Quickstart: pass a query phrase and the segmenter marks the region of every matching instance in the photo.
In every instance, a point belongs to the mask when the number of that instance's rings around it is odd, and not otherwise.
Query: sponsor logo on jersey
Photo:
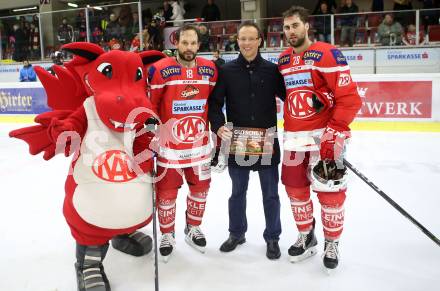
[[[182,101],[173,101],[172,112],[174,114],[188,114],[203,113],[206,104],[206,100],[186,100]]]
[[[297,119],[305,119],[311,117],[317,113],[313,106],[313,97],[314,93],[309,90],[296,90],[289,94],[285,102],[285,108],[287,112],[292,118]]]
[[[301,73],[289,75],[284,77],[284,78],[286,89],[290,89],[295,88],[307,86],[312,86],[313,83],[311,78],[311,74],[312,73],[309,72],[305,73]]]
[[[184,91],[181,92],[181,97],[189,99],[191,99],[197,95],[200,91],[199,89],[191,85],[187,85],[184,90]]]
[[[169,78],[171,76],[177,75],[181,75],[181,67],[179,66],[170,66],[165,68],[160,71],[163,79]]]
[[[135,173],[130,166],[131,160],[128,154],[122,151],[118,150],[111,150],[103,153],[98,156],[94,161],[92,166],[92,170],[95,175],[99,178],[106,181],[115,182],[127,182],[137,177]]]
[[[214,77],[215,73],[215,71],[212,67],[206,66],[201,66],[197,68],[197,70],[198,74],[202,76],[207,76]]]
[[[285,65],[290,63],[290,53],[289,55],[285,55],[279,58],[278,63],[278,65]]]
[[[314,61],[312,60],[306,60],[304,61],[305,65],[314,65]]]
[[[173,136],[178,142],[185,143],[193,143],[201,139],[205,136],[205,132],[206,124],[204,120],[200,117],[196,116],[186,116],[181,119],[177,120],[173,125],[172,130]]]
[[[337,64],[346,65],[347,65],[347,61],[345,57],[339,49],[331,49],[331,52]]]
[[[305,52],[302,58],[303,60],[307,60],[320,61],[323,55],[323,52],[314,50],[310,50]]]
[[[339,87],[343,87],[349,85],[351,82],[351,77],[350,75],[345,73],[341,73],[340,75],[339,73],[338,81],[338,85]]]

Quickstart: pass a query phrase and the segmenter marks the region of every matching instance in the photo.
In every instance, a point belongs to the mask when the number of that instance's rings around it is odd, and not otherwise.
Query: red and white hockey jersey
[[[149,68],[148,76],[151,101],[155,112],[160,118],[161,122],[159,140],[158,165],[170,168],[181,168],[200,165],[209,161],[212,148],[210,143],[209,132],[209,125],[207,119],[207,100],[216,83],[217,77],[217,71],[213,62],[197,56],[195,68],[187,68],[180,65],[175,58],[166,58],[157,62]]]
[[[329,126],[339,131],[349,131],[349,125],[353,120],[361,105],[361,101],[357,91],[357,87],[351,78],[350,70],[345,57],[340,50],[329,44],[321,42],[316,42],[303,52],[296,54],[292,48],[288,48],[280,55],[278,65],[280,71],[283,76],[286,88],[286,98],[284,104],[284,149],[289,150],[300,151],[317,150],[319,142],[325,127]]]

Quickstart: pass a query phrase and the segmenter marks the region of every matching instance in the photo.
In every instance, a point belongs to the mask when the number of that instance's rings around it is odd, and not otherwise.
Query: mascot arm
[[[139,166],[143,173],[151,173],[153,169],[154,160],[153,159],[154,153],[149,149],[153,136],[148,133],[139,134],[142,132],[138,132],[139,135],[135,138],[133,145],[133,151],[135,163]]]
[[[48,112],[38,115],[35,119],[35,121],[38,125],[17,129],[10,132],[8,136],[20,139],[26,142],[29,146],[29,154],[36,155],[44,151],[43,159],[47,160],[51,159],[56,154],[57,144],[55,143],[53,138],[57,133],[60,134],[61,124],[66,128],[77,132],[77,136],[83,137],[87,128],[87,120],[84,109],[81,105],[76,111],[68,110],[57,110]],[[66,147],[66,151],[63,152],[68,156],[70,151],[70,146],[72,139],[68,143],[69,147]]]

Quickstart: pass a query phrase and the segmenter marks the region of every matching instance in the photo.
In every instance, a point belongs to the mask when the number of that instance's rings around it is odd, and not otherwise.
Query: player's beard
[[[304,44],[305,40],[305,34],[301,36],[298,36],[296,41],[294,41],[291,39],[289,39],[289,43],[292,47],[296,48],[300,47]]]
[[[187,62],[190,62],[194,60],[196,56],[196,53],[189,51],[183,52],[183,53],[179,51],[178,50],[179,58]],[[188,52],[192,54],[187,54],[185,53],[189,53]]]

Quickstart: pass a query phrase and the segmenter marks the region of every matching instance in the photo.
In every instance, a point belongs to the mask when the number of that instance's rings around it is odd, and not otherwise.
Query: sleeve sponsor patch
[[[278,61],[278,64],[279,66],[289,64],[290,62],[290,53],[289,55],[285,55],[280,57]]]
[[[202,113],[206,110],[204,109],[207,100],[186,100],[180,101],[182,100],[178,101],[173,101],[172,112],[174,114],[189,114]]]
[[[214,77],[215,73],[215,72],[214,68],[207,66],[199,66],[197,69],[199,75],[204,76]]]
[[[181,67],[179,66],[168,66],[160,71],[163,79],[165,79],[175,75],[181,75]]]
[[[305,52],[302,58],[303,60],[307,60],[320,61],[323,55],[323,52],[315,50],[309,50]]]
[[[312,86],[313,84],[310,71],[309,73],[301,73],[289,75],[284,77],[284,81],[285,83],[286,89],[298,88],[299,87]]]
[[[337,64],[346,65],[347,65],[347,62],[345,57],[339,49],[332,49],[330,50]]]

